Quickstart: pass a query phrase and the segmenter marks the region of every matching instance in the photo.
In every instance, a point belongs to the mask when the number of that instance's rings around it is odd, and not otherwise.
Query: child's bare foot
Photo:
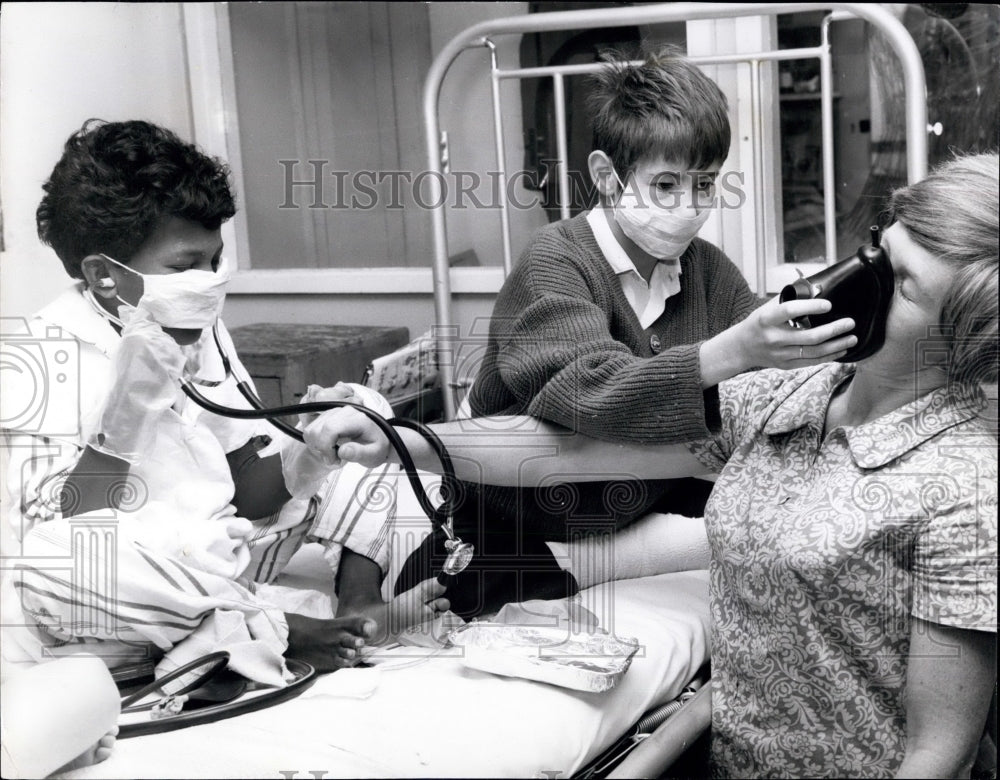
[[[446,611],[450,606],[448,600],[442,597],[446,587],[431,577],[387,602],[342,598],[338,605],[338,615],[361,615],[375,622],[377,627],[372,636],[368,638],[367,645],[381,645],[395,641],[401,633],[415,625],[432,620],[437,613]]]
[[[96,764],[105,760],[110,756],[116,741],[119,727],[115,726],[101,738],[98,742],[75,759],[66,764],[55,772],[62,773]]]
[[[288,654],[313,666],[318,672],[327,672],[355,665],[360,658],[360,652],[376,633],[377,623],[364,615],[326,619],[312,618],[294,613],[285,613],[289,628],[288,643]]]

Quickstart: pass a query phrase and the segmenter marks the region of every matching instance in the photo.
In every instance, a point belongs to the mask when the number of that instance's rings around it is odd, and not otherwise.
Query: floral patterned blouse
[[[836,388],[854,373],[851,365],[831,364],[794,371],[766,370],[743,375],[719,386],[723,428],[716,438],[691,446],[699,460],[721,473],[705,514],[712,554],[711,575],[713,631],[713,763],[716,772],[729,777],[778,776],[891,777],[902,760],[905,743],[904,687],[912,617],[956,627],[996,632],[997,615],[997,441],[974,419],[983,402],[979,391],[934,391],[868,424],[823,432],[827,407]]]

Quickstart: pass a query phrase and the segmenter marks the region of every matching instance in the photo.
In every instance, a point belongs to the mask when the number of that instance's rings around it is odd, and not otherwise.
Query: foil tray
[[[537,626],[521,626],[484,622],[473,622],[453,630],[449,637],[452,644],[463,648],[462,661],[468,667],[499,675],[528,679],[586,692],[604,692],[614,687],[626,672],[638,647],[637,640],[621,640],[603,632],[591,633],[571,633],[564,628]]]

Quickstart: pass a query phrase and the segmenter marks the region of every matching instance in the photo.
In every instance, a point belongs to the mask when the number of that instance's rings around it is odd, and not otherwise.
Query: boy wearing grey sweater
[[[718,86],[687,60],[666,49],[637,66],[611,61],[596,78],[590,102],[595,148],[588,158],[589,172],[600,199],[593,210],[542,228],[532,239],[499,294],[493,312],[487,349],[469,398],[473,416],[527,414],[603,440],[660,443],[685,442],[708,437],[719,425],[717,382],[755,367],[800,367],[841,357],[854,342],[849,319],[803,332],[789,327],[789,314],[776,299],[762,307],[735,265],[714,245],[695,236],[717,203],[714,184],[731,145],[726,100]],[[551,486],[529,489],[464,484],[463,502],[454,520],[460,537],[477,545],[473,566],[451,582],[447,592],[453,610],[466,617],[491,612],[507,601],[563,597],[577,590],[573,577],[561,569],[544,543],[581,535],[612,532],[654,509],[700,516],[711,485],[697,480],[634,480],[609,465],[607,481],[567,485],[554,474]],[[430,537],[406,564],[398,589],[425,578],[444,554],[441,538]]]

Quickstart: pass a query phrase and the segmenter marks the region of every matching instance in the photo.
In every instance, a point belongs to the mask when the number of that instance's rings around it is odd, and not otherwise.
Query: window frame
[[[206,153],[221,158],[229,165],[237,194],[245,192],[228,6],[223,3],[185,4],[181,4],[192,121],[192,138]],[[434,289],[433,271],[429,262],[427,268],[387,267],[253,269],[246,210],[241,208],[233,219],[221,226],[227,253],[237,269],[229,288],[229,294],[305,294],[309,295],[406,294],[432,294]],[[503,269],[494,265],[476,268],[456,268],[451,271],[452,288],[454,292],[472,294],[496,294],[503,283]]]

